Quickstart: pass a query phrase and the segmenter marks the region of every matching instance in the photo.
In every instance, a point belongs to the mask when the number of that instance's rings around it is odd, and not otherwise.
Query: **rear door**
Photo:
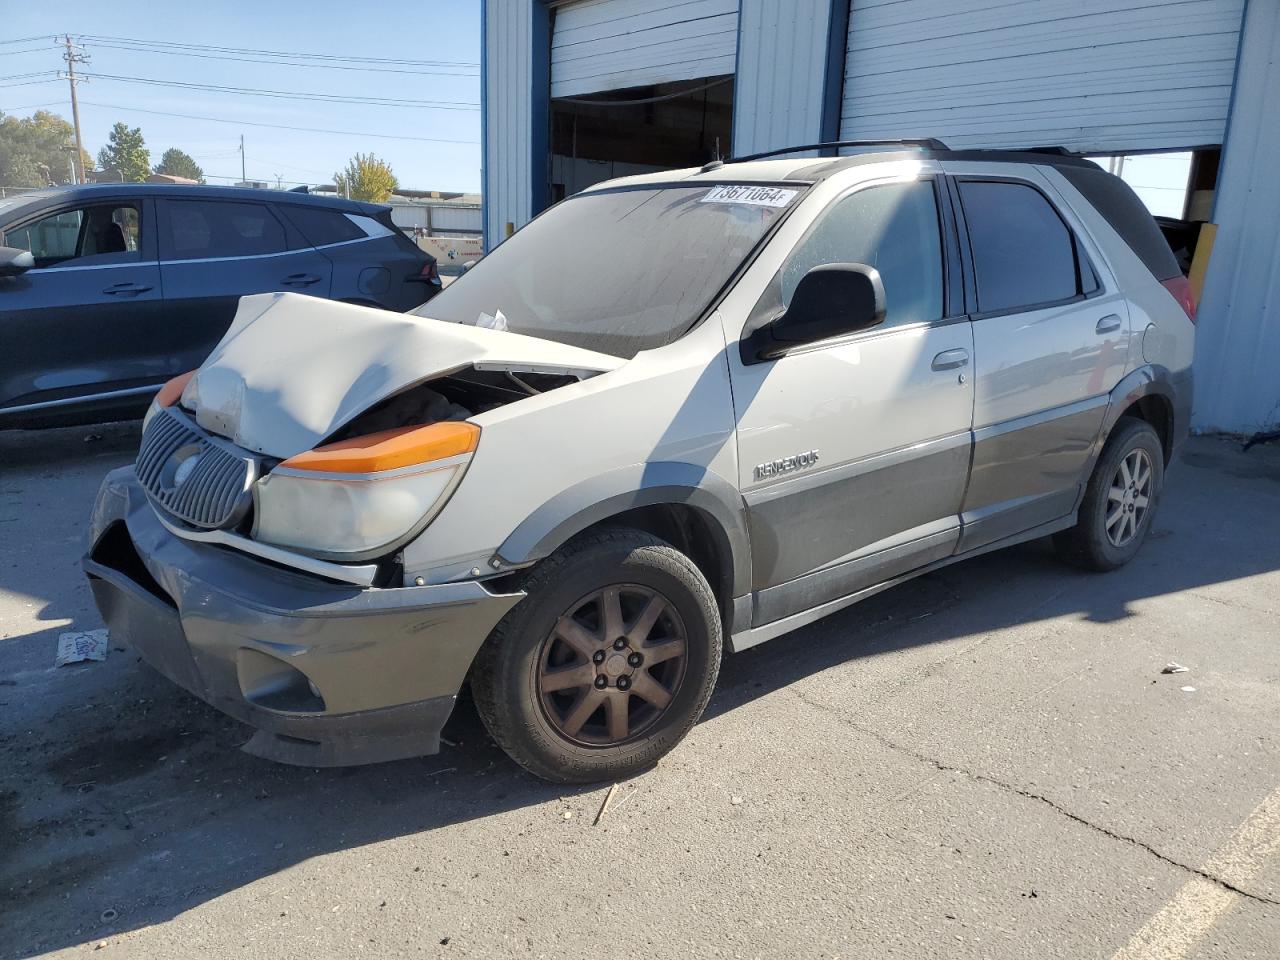
[[[0,414],[37,418],[44,412],[71,413],[75,408],[143,396],[175,372],[152,342],[162,314],[161,280],[156,258],[154,218],[149,200],[116,198],[95,203],[64,203],[47,208],[5,228],[2,243],[31,251],[37,265],[20,276],[0,280]]]
[[[993,175],[991,165],[943,163],[950,174],[966,231],[976,307],[973,317],[975,360],[974,459],[963,509],[962,552],[1070,515],[1077,504],[1089,455],[1101,428],[1110,393],[1126,372],[1131,327],[1126,302],[1086,234],[1067,209],[1052,201],[1053,189],[1032,165],[1004,165]]]
[[[198,366],[229,327],[242,295],[286,291],[329,298],[333,273],[330,262],[272,210],[270,203],[223,200],[166,198],[157,201],[160,263],[167,323],[162,334],[163,349],[177,359],[184,370]]]

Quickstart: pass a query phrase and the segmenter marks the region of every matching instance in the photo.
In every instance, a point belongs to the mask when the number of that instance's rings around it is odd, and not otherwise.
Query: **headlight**
[[[323,446],[286,460],[254,486],[254,519],[252,535],[255,539],[330,560],[360,560],[382,555],[418,533],[446,503],[475,451],[481,430],[469,422],[441,422],[426,426],[392,430]]]
[[[144,417],[142,427],[144,434],[148,424],[159,409],[173,405],[181,396],[188,383],[196,371],[190,371],[171,379],[162,386],[155,396]]]

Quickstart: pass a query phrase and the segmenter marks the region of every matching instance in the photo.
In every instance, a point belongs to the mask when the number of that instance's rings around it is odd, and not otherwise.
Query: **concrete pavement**
[[[606,817],[592,825],[608,787],[565,791],[524,776],[488,741],[469,704],[459,708],[440,756],[368,768],[320,771],[275,766],[236,751],[247,732],[161,678],[120,648],[104,663],[52,668],[57,633],[99,625],[77,565],[85,519],[100,475],[133,457],[136,424],[0,436],[0,957],[92,953],[102,957],[531,956],[758,957],[1275,958],[1280,925],[1280,447],[1242,453],[1221,439],[1194,439],[1171,470],[1155,533],[1133,565],[1106,576],[1061,567],[1043,544],[1028,545],[934,573],[760,648],[727,659],[710,710],[685,743],[653,772],[619,786]],[[1168,660],[1189,666],[1189,673],[1161,675]]]

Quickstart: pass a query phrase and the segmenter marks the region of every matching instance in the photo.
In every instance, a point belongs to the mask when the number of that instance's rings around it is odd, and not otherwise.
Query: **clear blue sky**
[[[218,176],[240,179],[239,136],[245,134],[248,179],[293,182],[326,182],[355,152],[373,152],[389,162],[404,188],[477,192],[480,188],[480,0],[379,0],[375,3],[279,0],[163,4],[129,1],[36,3],[0,0],[0,78],[0,102],[0,110],[25,117],[42,108],[71,119],[67,81],[26,74],[63,69],[60,53],[47,39],[7,44],[2,41],[66,34],[339,56],[466,64],[459,66],[383,63],[383,69],[412,72],[375,72],[348,61],[346,69],[243,62],[127,50],[115,40],[83,40],[92,63],[78,69],[86,73],[283,91],[470,105],[445,109],[418,106],[319,102],[177,88],[119,80],[94,79],[80,85],[81,123],[86,149],[95,156],[116,120],[141,127],[154,165],[167,147],[177,146],[194,156],[215,184]],[[280,129],[285,126],[319,128],[343,133],[317,133]],[[178,114],[243,122],[218,122],[161,115]],[[425,142],[425,138],[462,142]]]

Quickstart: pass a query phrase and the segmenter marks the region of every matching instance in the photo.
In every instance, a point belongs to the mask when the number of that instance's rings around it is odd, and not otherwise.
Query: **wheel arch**
[[[750,551],[741,495],[727,480],[703,467],[687,463],[657,462],[614,471],[579,482],[563,491],[536,510],[511,533],[496,552],[502,563],[512,566],[523,566],[544,558],[577,535],[600,526],[627,526],[644,530],[671,542],[697,564],[709,581],[728,623],[733,600],[750,592]]]
[[[1178,389],[1170,372],[1166,368],[1148,364],[1132,372],[1121,381],[1113,391],[1095,454],[1095,459],[1121,419],[1127,417],[1143,420],[1153,427],[1160,439],[1166,467],[1170,463],[1175,449],[1187,430],[1185,419],[1179,416],[1179,404]]]

